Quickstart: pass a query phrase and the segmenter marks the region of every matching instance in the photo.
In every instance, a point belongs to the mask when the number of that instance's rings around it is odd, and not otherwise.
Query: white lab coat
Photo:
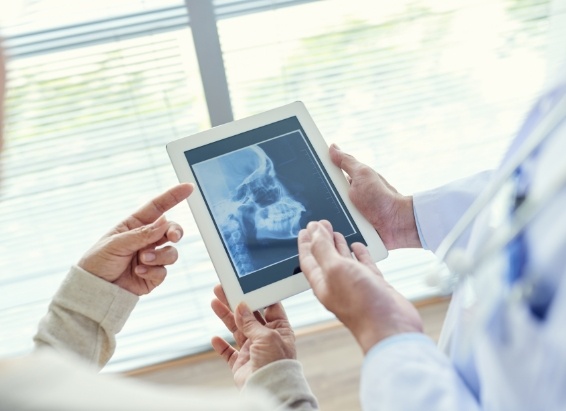
[[[361,402],[364,410],[476,410],[543,411],[566,410],[566,190],[564,186],[542,209],[523,233],[527,259],[521,277],[514,283],[515,289],[531,280],[546,285],[543,299],[548,307],[542,319],[533,314],[531,301],[517,298],[513,303],[507,296],[512,284],[508,281],[509,253],[504,248],[481,267],[471,280],[464,281],[454,292],[441,338],[445,346],[441,349],[424,335],[404,334],[384,340],[371,349],[364,361],[361,384]],[[488,172],[429,192],[415,195],[414,204],[420,235],[424,245],[434,251],[452,226],[476,197],[489,176]],[[527,188],[527,195],[536,195],[560,172],[564,172],[566,161],[566,112],[563,121],[521,168],[521,176],[517,184]],[[486,208],[457,244],[466,248],[466,254],[477,262],[476,249],[498,228],[494,221],[494,211]],[[502,163],[509,159],[566,89],[558,87],[548,94],[534,108]]]

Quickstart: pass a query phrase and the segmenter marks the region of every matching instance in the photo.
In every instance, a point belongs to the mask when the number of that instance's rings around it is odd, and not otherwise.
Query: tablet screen
[[[334,230],[342,233],[350,244],[354,242],[366,243],[320,162],[299,121],[295,116],[251,130],[184,152],[189,163],[210,214],[244,293],[250,292],[300,272],[297,243],[298,233],[309,221],[327,219],[332,223]]]

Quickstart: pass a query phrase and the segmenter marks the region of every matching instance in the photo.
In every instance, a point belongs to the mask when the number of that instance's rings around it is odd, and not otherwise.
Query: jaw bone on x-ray
[[[264,258],[254,259],[252,249],[257,247],[266,248],[280,240],[295,240],[300,229],[300,218],[306,210],[303,204],[293,199],[278,178],[272,161],[260,146],[250,146],[211,160],[206,166],[203,174],[209,176],[206,182],[208,186],[205,193],[215,219],[239,276],[244,276],[266,265],[275,263]],[[207,183],[215,179],[214,188]],[[292,257],[279,255],[277,259]]]

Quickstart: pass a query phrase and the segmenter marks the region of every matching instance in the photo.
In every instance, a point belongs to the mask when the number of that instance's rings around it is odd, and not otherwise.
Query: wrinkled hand
[[[308,223],[307,228],[300,231],[298,240],[300,265],[316,296],[327,309],[335,314],[338,319],[350,330],[365,353],[381,340],[397,334],[409,332],[422,332],[422,321],[416,308],[387,283],[373,261],[366,247],[360,243],[352,243],[352,251],[357,259],[353,259],[345,238],[340,233],[333,233],[332,227],[328,221]]]
[[[342,169],[348,176],[350,182],[349,195],[350,199],[362,214],[372,225],[379,234],[388,250],[400,248],[422,247],[418,234],[414,217],[412,197],[402,195],[379,174],[368,166],[358,161],[352,156],[340,150],[336,145],[332,144],[329,149],[330,156],[334,164]]]
[[[177,249],[169,245],[158,248],[168,242],[177,243],[183,236],[183,230],[179,224],[172,222],[168,222],[163,214],[170,209],[184,200],[192,193],[194,186],[190,184],[179,184],[156,197],[119,224],[99,240],[79,261],[78,266],[91,273],[107,281],[114,283],[133,294],[140,295],[149,293],[163,281],[167,271],[165,266],[172,264],[178,259]]]
[[[249,376],[258,369],[273,362],[284,359],[296,359],[295,336],[282,305],[278,303],[266,308],[263,315],[258,312],[252,313],[245,303],[238,304],[234,315],[229,309],[227,300],[222,288],[219,284],[213,289],[216,297],[211,304],[213,310],[232,334],[239,350],[233,347],[221,337],[214,337],[211,342],[214,349],[227,363],[233,373],[235,382],[238,387],[242,388]]]

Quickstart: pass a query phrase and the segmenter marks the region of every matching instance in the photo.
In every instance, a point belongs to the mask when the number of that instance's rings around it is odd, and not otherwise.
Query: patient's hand
[[[221,286],[217,285],[214,289],[216,297],[211,304],[213,310],[233,335],[238,348],[234,348],[222,338],[216,336],[212,340],[212,345],[215,351],[226,361],[234,376],[234,382],[241,389],[249,376],[258,369],[273,362],[284,359],[296,359],[295,336],[282,305],[278,303],[267,307],[263,316],[258,312],[252,313],[244,302],[238,305],[235,314],[230,311],[226,297]]]
[[[79,267],[103,279],[116,284],[134,294],[141,295],[149,293],[163,281],[167,273],[166,266],[174,263],[178,258],[177,250],[171,245],[162,246],[168,242],[177,243],[182,237],[183,231],[180,225],[166,220],[164,213],[185,199],[192,193],[194,186],[190,184],[179,184],[151,200],[119,224],[104,236],[89,250],[85,254],[78,263]]]

